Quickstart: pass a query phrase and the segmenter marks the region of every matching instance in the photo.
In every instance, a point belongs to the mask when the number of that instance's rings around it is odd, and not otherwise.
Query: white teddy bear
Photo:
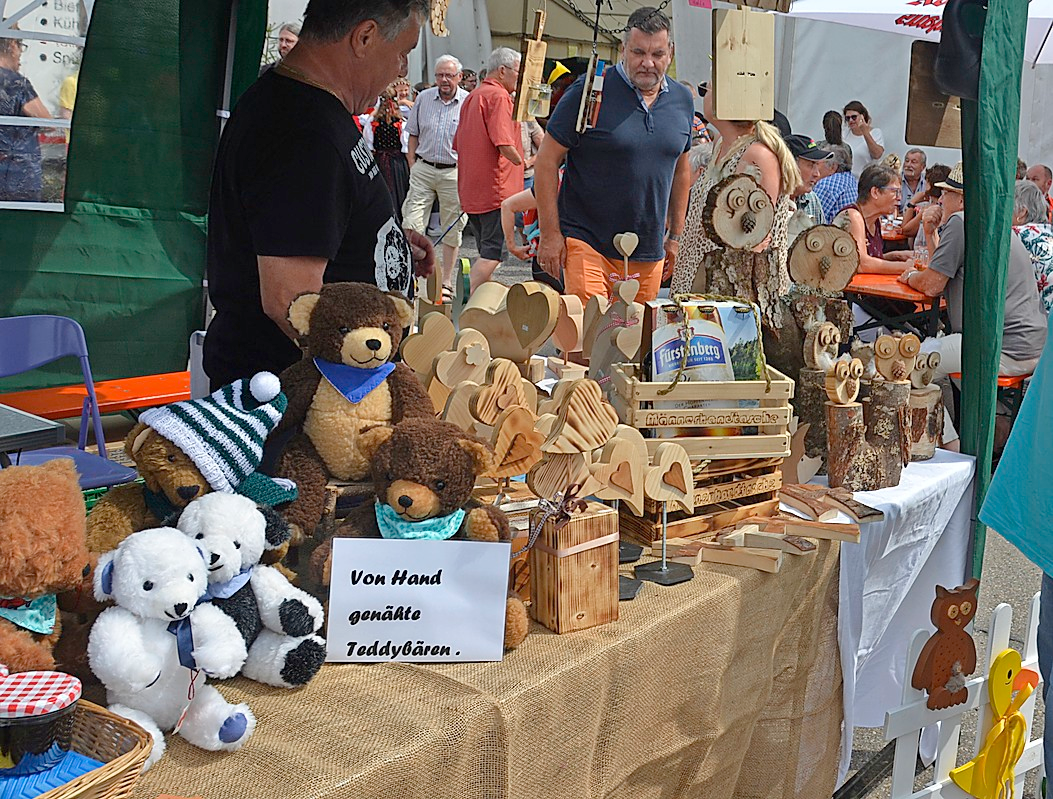
[[[105,610],[96,621],[89,636],[88,653],[90,667],[106,687],[110,710],[139,724],[151,734],[155,742],[146,768],[158,760],[166,749],[162,730],[175,730],[191,743],[206,750],[236,750],[243,746],[255,729],[256,719],[246,704],[230,705],[205,679],[205,675],[222,679],[235,675],[248,654],[242,637],[231,634],[230,619],[211,603],[197,604],[207,589],[207,570],[201,551],[180,531],[173,528],[156,528],[137,532],[125,539],[117,549],[101,556],[94,577],[95,597],[100,601],[113,600],[118,604]]]
[[[325,641],[316,635],[324,620],[322,605],[315,598],[292,585],[277,569],[258,563],[265,550],[278,547],[289,538],[289,527],[278,513],[241,495],[212,492],[188,504],[176,524],[203,552],[207,561],[209,586],[206,598],[230,617],[230,623],[243,637],[248,653],[241,675],[278,688],[303,686],[318,672],[326,657]]]

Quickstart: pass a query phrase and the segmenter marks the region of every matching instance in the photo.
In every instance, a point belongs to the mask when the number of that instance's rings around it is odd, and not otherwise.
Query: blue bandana
[[[57,606],[56,595],[50,594],[32,599],[20,597],[0,597],[0,617],[9,621],[19,627],[38,634],[49,635],[54,631]]]
[[[196,662],[193,656],[194,644],[190,616],[171,622],[167,627],[167,631],[176,637],[178,657],[180,664],[184,667],[192,670],[197,668]]]
[[[209,584],[205,595],[201,601],[217,599],[228,599],[240,590],[250,579],[253,567],[250,566],[240,572],[228,581],[218,584]]]
[[[314,362],[319,371],[328,382],[349,401],[357,404],[382,383],[395,370],[395,364],[388,362],[374,368],[359,368],[314,357]]]
[[[384,539],[409,540],[447,540],[457,533],[465,516],[465,511],[461,509],[443,517],[431,518],[417,522],[404,521],[390,506],[378,501],[375,505],[376,518],[381,535]]]

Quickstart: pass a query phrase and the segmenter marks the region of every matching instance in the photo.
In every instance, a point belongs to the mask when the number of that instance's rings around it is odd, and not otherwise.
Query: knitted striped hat
[[[242,494],[259,503],[272,505],[293,500],[296,496],[295,485],[288,481],[277,481],[257,472],[262,459],[264,441],[280,421],[287,405],[279,379],[271,372],[259,372],[251,380],[241,379],[223,387],[204,398],[173,403],[141,413],[140,420],[177,446],[191,459],[215,491]]]

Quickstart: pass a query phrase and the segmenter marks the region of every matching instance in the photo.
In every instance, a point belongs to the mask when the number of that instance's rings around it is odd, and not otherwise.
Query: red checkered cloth
[[[23,672],[10,675],[6,667],[0,663],[0,719],[5,719],[44,715],[70,706],[81,697],[82,688],[80,680],[65,673],[45,671]]]

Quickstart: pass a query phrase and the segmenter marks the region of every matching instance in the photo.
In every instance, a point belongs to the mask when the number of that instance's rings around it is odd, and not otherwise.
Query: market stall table
[[[974,457],[938,449],[931,460],[911,463],[904,471],[899,486],[876,491],[855,493],[858,500],[884,511],[884,520],[861,525],[861,544],[844,544],[842,550],[840,578],[839,631],[845,700],[843,749],[838,784],[845,778],[851,756],[853,726],[883,727],[887,710],[900,704],[908,644],[915,629],[931,628],[929,616],[937,584],[954,587],[965,581],[973,502]]]
[[[247,701],[260,720],[253,737],[240,753],[207,753],[172,735],[164,758],[140,779],[135,796],[147,799],[166,793],[235,799],[242,797],[460,799],[632,797],[813,799],[831,795],[836,771],[841,719],[841,679],[836,637],[838,546],[824,541],[813,555],[788,558],[779,575],[720,565],[699,567],[694,580],[668,589],[646,583],[635,600],[621,604],[621,619],[607,625],[560,637],[534,624],[531,637],[501,663],[419,666],[407,664],[327,665],[309,685],[295,692],[238,679],[219,686],[230,701]]]
[[[874,328],[883,327],[915,333],[921,338],[935,337],[939,329],[941,308],[946,306],[942,297],[932,298],[898,281],[898,275],[857,273],[844,291],[847,299],[871,317],[871,321],[855,326],[856,333]],[[893,304],[891,308],[896,309],[890,313],[890,300]]]
[[[58,445],[65,441],[65,430],[63,425],[5,405],[0,405],[0,469],[11,465],[9,453]]]

